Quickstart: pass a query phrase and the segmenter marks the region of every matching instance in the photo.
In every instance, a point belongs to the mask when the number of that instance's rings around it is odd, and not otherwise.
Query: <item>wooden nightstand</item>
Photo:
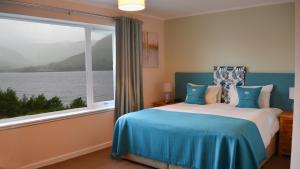
[[[162,101],[156,101],[158,102],[153,102],[152,105],[154,107],[158,107],[167,105],[176,103],[173,101],[168,102]]]
[[[286,155],[290,156],[291,154],[292,135],[293,117],[293,113],[289,112],[284,112],[279,116],[280,120],[280,124],[279,141],[279,156]]]

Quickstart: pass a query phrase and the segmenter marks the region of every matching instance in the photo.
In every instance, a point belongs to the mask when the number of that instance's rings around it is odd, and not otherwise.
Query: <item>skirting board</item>
[[[48,159],[34,163],[22,167],[19,169],[35,169],[46,166],[64,161],[77,157],[91,153],[96,151],[110,147],[111,147],[112,143],[112,141],[110,141],[105,143],[104,143],[89,147],[76,151],[58,156]]]

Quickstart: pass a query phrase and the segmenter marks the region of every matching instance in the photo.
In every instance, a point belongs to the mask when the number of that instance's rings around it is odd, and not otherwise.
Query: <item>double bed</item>
[[[169,169],[184,168],[222,168],[226,165],[226,168],[258,168],[270,157],[274,154],[275,150],[276,134],[279,129],[278,115],[283,111],[276,108],[254,109],[237,108],[231,105],[218,103],[219,104],[200,105],[181,103],[143,110],[138,112],[131,113],[120,118],[116,124],[113,147],[113,156],[123,158],[151,166],[157,168]],[[223,160],[227,162],[219,162]]]
[[[286,73],[247,73],[243,80],[244,85],[263,86],[273,84],[273,89],[268,101],[269,107],[265,108],[238,108],[234,105],[222,103],[217,103],[201,105],[194,104],[180,103],[133,112],[120,117],[116,122],[113,141],[112,156],[116,158],[129,160],[160,169],[182,169],[186,168],[199,169],[258,169],[276,152],[277,142],[277,135],[279,128],[278,116],[283,111],[292,111],[292,101],[288,99],[288,88],[294,85],[294,74]],[[214,73],[175,73],[175,84],[176,98],[185,100],[187,93],[186,85],[190,83],[206,85],[211,85],[213,80]],[[235,77],[231,75],[229,77]]]

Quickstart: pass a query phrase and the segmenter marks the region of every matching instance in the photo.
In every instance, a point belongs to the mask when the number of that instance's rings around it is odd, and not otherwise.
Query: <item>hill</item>
[[[85,54],[83,51],[82,53],[72,56],[71,56],[66,59],[59,62],[49,63],[51,64],[37,66],[33,66],[16,69],[12,70],[15,72],[49,72],[70,71],[84,71],[85,69]],[[93,46],[92,45],[93,66],[93,70],[97,71],[108,70],[112,70],[113,68],[112,47],[112,37],[111,35],[106,37],[99,41],[95,42]]]
[[[15,69],[21,67],[25,65],[29,65],[30,63],[29,61],[24,58],[21,54],[15,51],[4,47],[0,47],[0,71],[6,71],[10,69]]]

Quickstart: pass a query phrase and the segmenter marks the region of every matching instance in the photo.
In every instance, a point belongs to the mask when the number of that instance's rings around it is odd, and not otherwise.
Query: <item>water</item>
[[[0,89],[5,90],[8,88],[10,88],[16,91],[18,97],[22,98],[24,94],[28,97],[35,95],[44,94],[48,98],[52,97],[57,96],[61,99],[64,104],[69,104],[73,100],[80,97],[86,100],[86,79],[85,72],[80,71],[76,72],[48,72],[26,73],[0,73]],[[113,100],[113,71],[93,71],[94,83],[94,100],[97,102],[102,101]]]

